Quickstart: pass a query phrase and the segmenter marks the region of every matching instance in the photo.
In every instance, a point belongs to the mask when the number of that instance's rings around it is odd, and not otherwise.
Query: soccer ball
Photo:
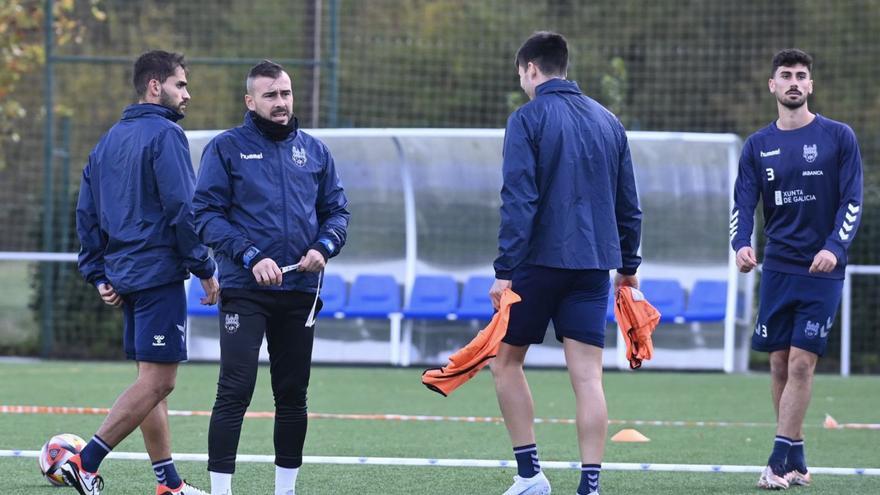
[[[43,445],[39,457],[39,465],[42,473],[49,483],[55,486],[62,486],[66,485],[63,475],[60,468],[69,459],[80,452],[85,447],[86,442],[77,435],[65,433],[53,436],[50,440]]]

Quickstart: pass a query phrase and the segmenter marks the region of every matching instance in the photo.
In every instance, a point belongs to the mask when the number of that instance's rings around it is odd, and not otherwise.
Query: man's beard
[[[778,102],[787,108],[793,110],[797,109],[801,107],[806,103],[807,99],[805,96],[803,98],[794,101],[787,99],[787,95],[783,95],[783,97],[777,97]]]
[[[287,121],[280,125],[286,125],[290,120],[290,111],[285,107],[275,107],[270,111],[268,116],[264,117],[266,119],[274,122],[273,118],[282,115],[287,118]]]
[[[160,98],[159,103],[160,105],[175,111],[181,114],[186,113],[184,108],[187,102],[183,101],[177,105],[168,93],[162,90],[160,94]]]

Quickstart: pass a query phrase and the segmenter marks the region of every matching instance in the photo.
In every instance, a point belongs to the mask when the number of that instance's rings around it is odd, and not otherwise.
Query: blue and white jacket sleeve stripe
[[[219,253],[241,264],[244,253],[253,243],[227,220],[227,212],[231,207],[232,191],[230,177],[215,137],[203,151],[193,203],[197,231],[203,242]]]
[[[751,246],[751,237],[753,232],[755,209],[761,194],[761,184],[758,179],[754,165],[751,141],[749,139],[744,145],[739,163],[739,167],[734,189],[734,206],[730,216],[729,231],[732,247],[735,252],[746,246]]]
[[[847,257],[847,252],[855,237],[862,215],[863,175],[861,157],[855,133],[847,126],[846,130],[840,138],[841,154],[840,158],[841,164],[839,175],[839,192],[840,202],[837,208],[833,230],[826,240],[823,248],[831,252],[837,257],[838,263],[846,263]]]
[[[76,211],[76,227],[81,246],[78,256],[78,268],[85,280],[91,284],[96,286],[101,283],[107,282],[103,256],[108,240],[101,227],[98,216],[97,208],[93,198],[90,181],[91,165],[91,155],[89,161],[83,171]]]

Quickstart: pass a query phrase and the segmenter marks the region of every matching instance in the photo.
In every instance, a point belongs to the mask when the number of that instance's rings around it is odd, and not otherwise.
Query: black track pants
[[[220,332],[221,362],[216,398],[210,422],[208,471],[233,474],[243,418],[252,398],[257,376],[259,351],[264,334],[267,340],[270,363],[271,380],[276,412],[274,429],[275,465],[286,468],[298,468],[302,463],[302,451],[307,429],[307,390],[309,382],[314,329],[304,326],[314,299],[314,294],[291,291],[266,291],[235,289],[222,289],[220,305]]]

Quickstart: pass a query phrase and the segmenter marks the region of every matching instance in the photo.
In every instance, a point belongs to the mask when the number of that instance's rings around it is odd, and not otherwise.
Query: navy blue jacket
[[[813,277],[843,279],[847,262],[847,252],[855,237],[861,219],[863,179],[861,158],[855,134],[848,125],[817,115],[812,122],[799,129],[784,131],[777,128],[775,122],[749,137],[743,147],[735,186],[734,201],[730,225],[731,245],[734,251],[750,245],[757,202],[762,197],[766,244],[763,263],[764,269]],[[808,273],[813,259],[822,248],[831,252],[837,257],[837,265],[831,273]]]
[[[79,269],[85,279],[95,285],[109,280],[117,292],[123,294],[184,280],[191,272],[203,279],[212,277],[216,268],[207,247],[201,244],[195,229],[191,202],[195,181],[187,140],[183,131],[175,122],[184,116],[173,110],[156,104],[134,104],[125,109],[121,120],[104,135],[91,153],[83,171],[76,214],[78,235],[80,240]]]
[[[219,265],[221,287],[266,290],[294,290],[315,292],[317,287],[317,273],[289,272],[284,274],[282,286],[260,287],[250,270],[255,252],[272,259],[280,266],[297,263],[314,243],[321,242],[327,255],[337,255],[345,242],[349,217],[348,202],[329,150],[321,141],[297,129],[282,141],[272,141],[262,134],[248,112],[243,125],[221,133],[210,141],[203,152],[194,201],[196,224],[203,241],[214,249]]]
[[[514,271],[523,263],[566,269],[615,269],[624,274],[635,274],[641,261],[638,251],[640,241],[641,217],[628,142],[623,126],[613,114],[591,98],[583,95],[575,82],[559,79],[552,79],[536,87],[536,97],[513,113],[508,119],[503,148],[503,179],[499,254],[494,264],[496,278],[509,281]]]

